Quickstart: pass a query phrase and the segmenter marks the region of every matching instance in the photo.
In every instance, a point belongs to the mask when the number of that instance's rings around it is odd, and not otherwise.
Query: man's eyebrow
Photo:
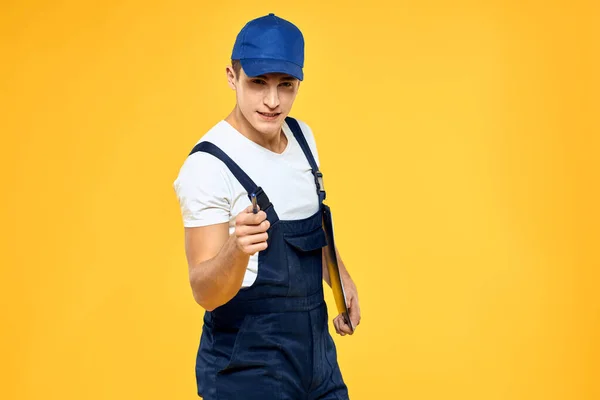
[[[281,81],[293,81],[297,79],[292,76],[288,75],[287,75],[280,78]],[[269,78],[267,76],[263,75],[259,75],[251,78],[256,79],[258,79],[269,80]]]

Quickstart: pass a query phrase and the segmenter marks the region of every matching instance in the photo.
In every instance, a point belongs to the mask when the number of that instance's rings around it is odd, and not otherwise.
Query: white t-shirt
[[[282,128],[289,144],[280,155],[255,143],[244,136],[222,119],[197,142],[208,141],[219,147],[259,186],[265,191],[281,220],[294,220],[308,218],[318,211],[319,207],[318,195],[310,165],[293,134],[285,122]],[[234,231],[236,216],[251,204],[246,191],[221,160],[210,154],[202,152],[196,152],[186,158],[173,185],[180,204],[184,227],[197,227],[228,222],[230,235]],[[256,278],[258,269],[258,252],[249,259],[242,287],[252,286]],[[297,120],[300,126],[317,164],[319,163],[315,140],[311,130],[304,122]]]

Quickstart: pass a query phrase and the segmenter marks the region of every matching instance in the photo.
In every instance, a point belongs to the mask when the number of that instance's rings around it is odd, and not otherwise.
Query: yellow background
[[[307,41],[305,78],[292,114],[310,124],[317,138],[329,201],[334,211],[339,249],[359,288],[364,320],[354,337],[335,337],[341,366],[353,400],[374,399],[600,399],[599,150],[598,98],[599,10],[596,1],[398,1],[338,2],[67,1],[3,1],[0,25],[1,49],[2,227],[0,297],[2,305],[0,399],[195,399],[194,364],[203,311],[195,304],[188,286],[181,217],[172,183],[192,145],[234,106],[234,93],[227,87],[224,70],[237,32],[247,20],[272,12],[293,21],[303,30]]]

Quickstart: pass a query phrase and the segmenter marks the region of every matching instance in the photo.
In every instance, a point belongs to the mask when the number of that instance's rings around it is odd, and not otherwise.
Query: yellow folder
[[[350,319],[348,306],[343,284],[340,273],[335,249],[335,245],[331,210],[329,206],[323,204],[323,225],[327,241],[327,245],[325,248],[325,260],[328,270],[332,289],[338,313],[342,314],[347,325],[354,331],[354,328]]]

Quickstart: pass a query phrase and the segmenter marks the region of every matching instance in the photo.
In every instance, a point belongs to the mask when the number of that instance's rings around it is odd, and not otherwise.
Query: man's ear
[[[226,74],[228,82],[229,87],[233,90],[236,90],[236,76],[232,66],[228,65],[226,68]]]

